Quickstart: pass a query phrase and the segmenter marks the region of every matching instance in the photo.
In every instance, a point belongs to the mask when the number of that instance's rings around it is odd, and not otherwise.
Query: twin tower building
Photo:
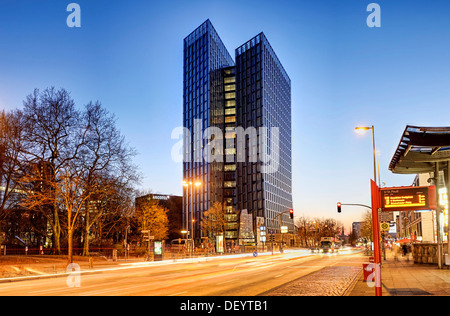
[[[280,232],[280,223],[293,232],[293,220],[286,212],[293,208],[292,203],[291,81],[264,34],[260,33],[236,49],[234,59],[224,45],[211,22],[207,20],[184,39],[183,104],[184,150],[183,175],[186,186],[183,195],[183,225],[191,232],[189,237],[199,241],[204,237],[215,237],[201,227],[204,212],[217,202],[222,205],[225,215],[224,231],[220,233],[228,244],[259,244],[265,241],[263,230]]]

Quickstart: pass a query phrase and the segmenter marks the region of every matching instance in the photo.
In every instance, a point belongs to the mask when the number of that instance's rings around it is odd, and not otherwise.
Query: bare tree
[[[366,211],[363,216],[363,223],[361,227],[360,234],[361,232],[361,237],[366,239],[367,241],[372,242],[373,242],[372,225],[372,216],[371,211],[367,210]]]
[[[131,186],[139,181],[138,169],[131,162],[136,152],[125,143],[125,139],[117,129],[115,117],[103,108],[99,102],[91,102],[86,105],[84,111],[77,110],[69,92],[63,89],[57,90],[52,87],[41,92],[37,89],[24,100],[24,109],[17,112],[20,119],[17,150],[18,157],[14,158],[22,168],[12,168],[20,171],[17,181],[8,183],[18,183],[21,194],[21,205],[27,209],[41,212],[47,219],[48,224],[52,227],[51,237],[57,253],[61,252],[61,237],[67,237],[69,260],[72,261],[74,238],[80,235],[80,224],[82,222],[84,250],[86,256],[89,252],[89,242],[91,229],[97,223],[101,223],[103,215],[108,213],[110,219],[120,217],[131,204],[125,193],[131,191]],[[0,180],[0,186],[6,182],[6,159],[8,151],[5,145],[11,143],[12,136],[3,131],[9,130],[12,134],[13,129],[4,127],[8,121],[3,113],[0,117]],[[7,193],[15,191],[8,189],[1,191]]]
[[[73,256],[73,238],[74,232],[77,226],[77,222],[85,203],[93,192],[84,190],[85,183],[85,179],[83,175],[83,171],[76,167],[72,166],[69,163],[62,168],[58,176],[58,184],[55,188],[60,203],[65,210],[66,221],[68,241],[68,260],[71,264]]]
[[[322,237],[334,237],[340,234],[343,225],[334,219],[330,218],[316,218],[312,219],[301,217],[296,221],[297,229],[298,227],[297,233],[303,245],[304,243],[308,247],[318,245]]]
[[[302,246],[309,247],[313,246],[314,240],[314,236],[316,233],[315,225],[316,226],[315,221],[313,221],[307,217],[302,216],[297,218],[296,219],[295,225],[297,226],[297,236],[299,237],[300,243]]]
[[[101,246],[106,242],[116,242],[123,241],[125,246],[129,242],[132,232],[137,231],[136,224],[137,220],[134,216],[134,212],[135,208],[134,203],[134,191],[131,187],[123,186],[115,186],[109,193],[107,197],[101,202],[102,211],[96,214],[101,214],[92,226],[91,231],[91,235],[93,235],[94,242]]]
[[[83,215],[84,221],[83,255],[89,255],[89,247],[90,231],[92,227],[101,217],[103,213],[113,211],[120,203],[107,203],[121,188],[125,188],[129,185],[138,181],[139,177],[136,172],[136,167],[131,164],[132,158],[136,154],[134,150],[127,145],[124,138],[120,133],[116,126],[116,118],[100,105],[98,101],[87,104],[82,116],[85,141],[80,152],[79,158],[80,164],[85,171],[85,184],[84,189],[94,200],[90,198],[86,199]],[[93,202],[96,203],[95,207],[91,207]]]
[[[24,136],[26,163],[34,172],[25,176],[22,181],[23,187],[31,191],[24,200],[23,205],[40,210],[47,218],[53,230],[52,240],[58,254],[61,250],[60,240],[61,232],[61,223],[60,218],[62,209],[58,206],[58,192],[57,188],[60,174],[64,168],[76,157],[84,141],[84,137],[80,133],[79,125],[80,119],[80,113],[75,109],[75,105],[68,92],[63,89],[57,90],[53,86],[41,92],[37,89],[25,99],[23,112],[24,118]],[[36,186],[39,182],[40,192],[36,194]]]
[[[0,232],[2,231],[1,227],[1,223],[8,214],[9,211],[15,208],[20,200],[21,191],[20,191],[17,179],[20,173],[21,165],[20,157],[21,151],[23,131],[21,125],[21,114],[19,111],[11,112],[0,111]]]

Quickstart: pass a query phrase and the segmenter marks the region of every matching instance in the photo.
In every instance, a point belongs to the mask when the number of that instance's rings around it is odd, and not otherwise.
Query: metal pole
[[[380,162],[379,156],[377,161],[378,175],[378,185],[380,189],[381,187],[381,180],[380,173],[380,169],[379,160]]]
[[[189,231],[188,219],[189,215],[189,196],[188,187],[189,189],[188,183],[185,187],[186,190],[185,191],[186,206],[185,211],[185,230],[188,231]],[[187,233],[186,236],[187,237],[188,237]]]
[[[374,128],[373,124],[371,128],[372,129],[372,133],[373,149],[373,157],[374,173],[374,182],[377,183],[377,179],[376,172],[377,172],[376,167],[376,160],[375,145]]]
[[[194,239],[193,221],[194,220],[193,213],[193,197],[194,183],[192,180],[191,187],[191,222],[190,227],[191,225],[191,231],[192,247],[192,251],[193,253]]]
[[[365,207],[369,209],[373,209],[371,207],[363,204],[355,204],[345,203],[341,203],[341,205],[352,206],[358,206]]]
[[[450,262],[450,197],[450,178],[449,180],[450,172],[450,161],[447,162],[447,167],[445,175],[445,179],[447,194],[447,215],[448,219],[447,228],[448,233],[447,234],[447,247],[448,245],[447,254],[447,258]]]
[[[377,172],[376,163],[377,165],[376,156],[376,150],[374,132],[374,125],[372,125],[371,130],[372,128],[372,132],[373,152],[373,156],[374,176],[374,182],[377,183],[377,178],[376,174]],[[378,208],[376,209],[372,209],[372,214],[376,213],[377,220],[376,218],[377,225],[378,235],[379,236],[380,236],[378,220],[378,216],[379,216],[378,212]],[[379,177],[378,178],[378,190],[380,186],[381,185]],[[384,249],[384,242],[382,242],[381,247],[383,251]],[[381,250],[380,252],[380,265],[381,263]],[[378,240],[377,245],[379,242]]]
[[[274,248],[273,250],[274,244],[274,239],[273,230],[273,226],[274,218],[276,218],[276,215],[273,219],[272,217],[271,224],[271,240],[272,256],[274,253]]]
[[[440,181],[439,166],[439,162],[435,162],[434,181],[436,188],[436,211],[437,233],[437,237],[438,259],[438,268],[442,270],[442,256],[443,258],[442,251],[442,245],[441,228],[440,217],[441,209],[440,202],[439,185]]]

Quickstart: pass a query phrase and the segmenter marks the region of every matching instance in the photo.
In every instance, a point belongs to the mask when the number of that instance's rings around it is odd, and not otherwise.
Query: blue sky
[[[450,125],[450,3],[444,0],[422,1],[374,1],[381,6],[381,28],[369,28],[366,23],[368,0],[226,1],[158,1],[78,0],[81,10],[81,28],[68,28],[66,6],[73,1],[53,0],[0,0],[0,108],[11,109],[22,106],[22,101],[35,88],[62,87],[70,91],[79,108],[91,100],[98,100],[118,118],[118,125],[128,141],[139,153],[135,160],[144,176],[143,188],[166,194],[181,194],[182,165],[171,160],[171,148],[177,141],[171,139],[171,131],[182,124],[182,74],[183,38],[209,18],[233,57],[236,48],[260,32],[264,32],[292,80],[293,164],[293,198],[296,215],[316,217],[334,217],[349,226],[351,222],[360,220],[363,210],[356,207],[343,207],[343,214],[336,214],[336,202],[370,204],[369,181],[373,174],[371,134],[360,136],[353,132],[356,125],[374,125],[377,149],[380,153],[381,180],[388,186],[410,185],[414,176],[391,174],[388,166],[406,125],[445,126]]]

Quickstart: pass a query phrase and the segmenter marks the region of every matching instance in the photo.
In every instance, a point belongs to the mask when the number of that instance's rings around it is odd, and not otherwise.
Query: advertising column
[[[161,261],[163,260],[164,252],[164,241],[154,241],[154,261]]]

